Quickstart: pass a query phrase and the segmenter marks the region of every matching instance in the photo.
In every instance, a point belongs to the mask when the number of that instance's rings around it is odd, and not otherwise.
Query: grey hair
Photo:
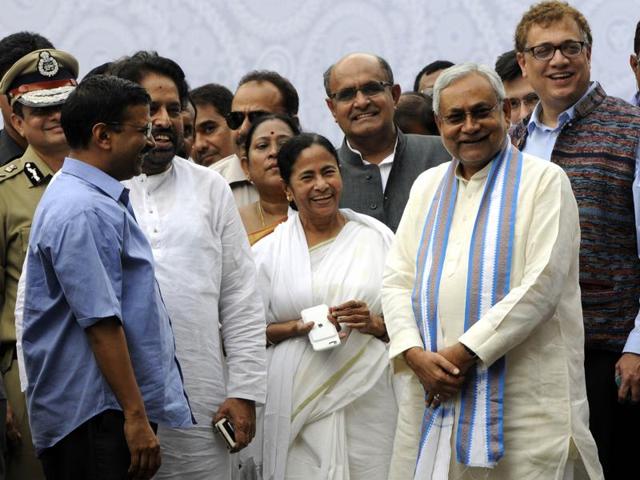
[[[437,116],[439,113],[440,99],[441,91],[456,81],[475,73],[480,75],[487,79],[491,86],[500,105],[506,97],[505,90],[502,81],[496,72],[491,68],[485,65],[469,62],[467,63],[459,64],[446,69],[438,77],[433,88],[433,111]]]

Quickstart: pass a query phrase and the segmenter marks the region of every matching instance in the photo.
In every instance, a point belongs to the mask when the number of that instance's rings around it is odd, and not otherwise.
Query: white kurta
[[[171,318],[186,390],[198,425],[191,429],[183,430],[160,428],[159,434],[162,450],[162,467],[155,478],[206,479],[228,479],[230,474],[229,455],[222,441],[212,428],[211,421],[216,411],[226,397],[235,397],[264,402],[266,392],[265,325],[263,306],[256,288],[256,271],[246,235],[230,190],[224,179],[211,170],[175,156],[170,170],[153,176],[140,175],[125,183],[130,190],[130,198],[137,220],[150,242],[156,264],[156,273],[164,301]],[[227,357],[223,357],[221,340]]]
[[[586,396],[583,363],[584,336],[578,279],[578,255],[580,238],[577,206],[567,177],[558,166],[524,154],[516,220],[510,293],[466,332],[463,330],[469,248],[475,217],[479,207],[490,164],[467,181],[458,176],[459,187],[440,286],[438,312],[444,347],[460,341],[471,349],[488,365],[506,354],[506,374],[504,396],[504,429],[505,455],[494,469],[466,468],[455,461],[455,448],[450,468],[450,478],[531,479],[562,479],[568,462],[575,461],[576,473],[587,471],[590,478],[602,478],[596,447],[588,428],[588,406]],[[426,216],[436,190],[448,167],[447,163],[423,173],[415,182],[387,262],[383,292],[383,308],[391,342],[390,356],[396,359],[396,367],[408,370],[400,354],[411,347],[423,345],[411,306],[411,297],[416,269],[416,256]],[[411,479],[415,468],[424,404],[424,392],[413,374],[401,402],[390,478]]]

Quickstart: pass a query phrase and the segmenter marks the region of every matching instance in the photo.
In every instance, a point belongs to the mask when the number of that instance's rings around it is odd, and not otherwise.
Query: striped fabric
[[[551,160],[561,166],[568,175],[579,207],[581,232],[580,267],[580,281],[587,347],[618,352],[622,351],[639,309],[640,283],[640,263],[638,253],[632,191],[640,129],[640,109],[616,98],[608,96],[599,85],[576,105],[574,118],[564,128],[558,137]],[[527,129],[520,125],[513,133],[514,142],[519,149],[526,143]]]
[[[491,166],[474,226],[469,253],[468,276],[465,321],[465,331],[478,321],[490,308],[507,294],[510,288],[510,270],[519,182],[522,165],[522,155],[513,148],[505,148]],[[456,438],[456,453],[458,462],[472,466],[493,467],[504,453],[502,416],[505,361],[503,357],[489,368],[479,363],[467,374],[468,378],[461,395],[461,407]],[[443,346],[438,341],[439,330],[437,301],[450,228],[456,201],[458,182],[454,174],[459,161],[453,160],[435,194],[426,219],[416,261],[416,277],[412,299],[414,314],[420,330],[425,349],[436,351]],[[453,400],[434,408],[427,408],[423,418],[422,435],[415,475],[416,479],[447,479],[450,454],[450,443],[455,414]]]

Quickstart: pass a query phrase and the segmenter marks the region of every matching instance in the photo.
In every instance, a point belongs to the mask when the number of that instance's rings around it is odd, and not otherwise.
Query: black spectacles
[[[458,126],[463,124],[469,115],[474,122],[478,122],[489,118],[493,112],[497,109],[500,104],[499,102],[492,107],[486,106],[481,106],[468,111],[460,110],[440,117],[443,121],[445,123],[452,126]]]
[[[232,111],[228,113],[225,117],[226,122],[229,128],[233,130],[237,130],[241,126],[245,119],[246,116],[251,124],[255,122],[259,117],[269,114],[269,112],[261,111],[256,111],[245,112],[237,111]]]
[[[550,43],[545,43],[528,48],[526,48],[522,51],[531,53],[536,60],[547,61],[554,57],[556,51],[560,50],[563,56],[567,58],[572,58],[578,56],[580,54],[587,43],[583,41],[578,41],[568,40],[559,45],[555,45]]]
[[[106,125],[115,126],[129,126],[133,128],[140,133],[143,133],[147,138],[152,139],[152,131],[153,127],[152,123],[149,123],[144,126],[139,126],[131,123],[123,122],[105,122]]]
[[[358,87],[351,87],[345,88],[329,95],[330,98],[339,102],[346,102],[351,101],[356,97],[358,90],[366,97],[372,97],[381,93],[386,89],[384,88],[393,86],[392,82],[376,81],[372,81]]]
[[[535,106],[539,100],[539,96],[533,92],[528,94],[521,98],[514,97],[508,98],[511,108],[516,110],[520,108],[523,103],[527,108],[531,108]]]

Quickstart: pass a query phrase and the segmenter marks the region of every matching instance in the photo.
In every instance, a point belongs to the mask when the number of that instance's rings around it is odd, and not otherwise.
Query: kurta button
[[[370,209],[375,210],[377,207],[377,203],[373,202],[370,205]]]

